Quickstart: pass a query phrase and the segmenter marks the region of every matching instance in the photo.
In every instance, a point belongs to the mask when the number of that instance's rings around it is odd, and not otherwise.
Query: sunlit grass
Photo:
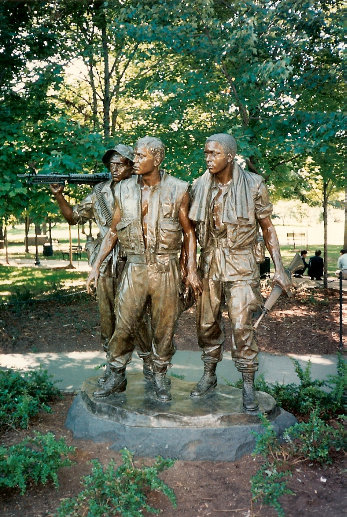
[[[23,291],[30,292],[34,295],[49,292],[51,293],[58,289],[65,288],[75,288],[84,286],[88,273],[74,270],[58,270],[40,269],[28,267],[12,267],[0,266],[0,299],[4,300],[11,294]]]

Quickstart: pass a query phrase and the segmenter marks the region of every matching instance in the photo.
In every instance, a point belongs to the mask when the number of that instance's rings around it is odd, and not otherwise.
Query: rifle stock
[[[17,177],[21,178],[31,184],[64,184],[68,183],[71,184],[80,184],[95,185],[101,182],[106,181],[111,179],[111,175],[108,173],[84,174],[36,174],[30,173],[28,174],[18,174]]]
[[[266,300],[263,307],[261,314],[255,323],[254,322],[253,328],[256,329],[263,318],[271,309],[277,301],[283,291],[281,287],[277,284],[275,284],[269,296]],[[300,254],[296,253],[293,259],[288,268],[286,268],[286,272],[291,279],[291,274],[301,267],[302,267],[302,260]]]

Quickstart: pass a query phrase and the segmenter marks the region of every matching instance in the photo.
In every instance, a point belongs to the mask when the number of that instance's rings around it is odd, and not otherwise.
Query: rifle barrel
[[[17,177],[22,178],[26,180],[32,184],[63,184],[67,183],[74,184],[82,184],[95,185],[101,182],[111,179],[110,173],[97,173],[95,174],[66,174],[62,175],[56,174],[18,174]]]

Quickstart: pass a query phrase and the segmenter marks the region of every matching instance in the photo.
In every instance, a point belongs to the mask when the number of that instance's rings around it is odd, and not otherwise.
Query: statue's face
[[[207,166],[208,169],[211,174],[217,174],[223,171],[233,159],[232,155],[226,153],[221,144],[215,141],[208,141],[205,146],[204,152]]]
[[[109,162],[109,168],[113,181],[117,183],[122,180],[128,178],[132,173],[132,167],[128,159],[118,154],[113,154]]]
[[[156,166],[160,163],[157,156],[152,154],[151,150],[145,146],[140,146],[135,149],[134,160],[134,170],[137,175],[141,175],[152,172]]]

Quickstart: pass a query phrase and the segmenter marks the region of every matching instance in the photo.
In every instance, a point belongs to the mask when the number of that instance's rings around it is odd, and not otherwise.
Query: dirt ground
[[[177,461],[174,466],[160,475],[175,492],[178,506],[175,510],[163,494],[152,493],[148,501],[162,511],[161,515],[185,517],[229,515],[271,517],[277,515],[273,509],[266,506],[252,505],[249,479],[262,464],[262,459],[248,455],[235,462]],[[0,353],[8,353],[87,350],[99,350],[97,302],[83,295],[78,300],[67,298],[36,302],[28,306],[3,310],[0,317]],[[91,471],[90,459],[97,458],[106,465],[112,457],[120,464],[120,454],[108,449],[108,444],[74,439],[64,425],[67,413],[72,401],[72,395],[64,395],[63,399],[53,404],[53,414],[44,413],[32,421],[28,430],[7,430],[0,435],[3,446],[16,443],[35,430],[42,432],[52,431],[57,437],[64,436],[69,444],[76,446],[75,465],[61,470],[59,476],[60,487],[56,490],[52,484],[44,486],[31,486],[25,495],[21,496],[17,490],[0,490],[0,516],[5,517],[34,517],[53,516],[62,498],[75,496],[82,490],[80,479]],[[315,354],[336,353],[339,342],[339,316],[338,293],[332,290],[326,291],[298,291],[293,298],[282,298],[261,326],[258,333],[258,342],[261,350],[274,353],[310,353]],[[344,515],[343,457],[339,455],[331,466],[322,467],[315,463],[303,462],[292,466],[293,474],[288,486],[295,492],[295,496],[285,495],[281,500],[286,516],[332,515],[336,517]],[[194,308],[181,316],[175,337],[177,348],[198,350],[195,327]],[[151,463],[149,459],[136,459],[136,463]],[[227,324],[227,340],[230,344],[230,330]]]
[[[36,301],[23,307],[18,306],[0,313],[0,353],[53,352],[62,352],[100,350],[99,341],[98,310],[96,301],[92,298],[82,294],[78,299],[67,296],[50,300]],[[282,296],[274,308],[266,317],[258,328],[257,339],[260,351],[279,354],[293,353],[298,354],[332,354],[337,352],[339,344],[339,295],[337,290],[299,290],[290,298]],[[196,334],[195,321],[195,306],[188,311],[182,314],[178,322],[175,337],[175,342],[178,350],[199,350]],[[225,350],[230,351],[231,338],[229,321],[226,310],[223,315],[227,335]],[[267,292],[265,288],[262,293],[267,296]]]

